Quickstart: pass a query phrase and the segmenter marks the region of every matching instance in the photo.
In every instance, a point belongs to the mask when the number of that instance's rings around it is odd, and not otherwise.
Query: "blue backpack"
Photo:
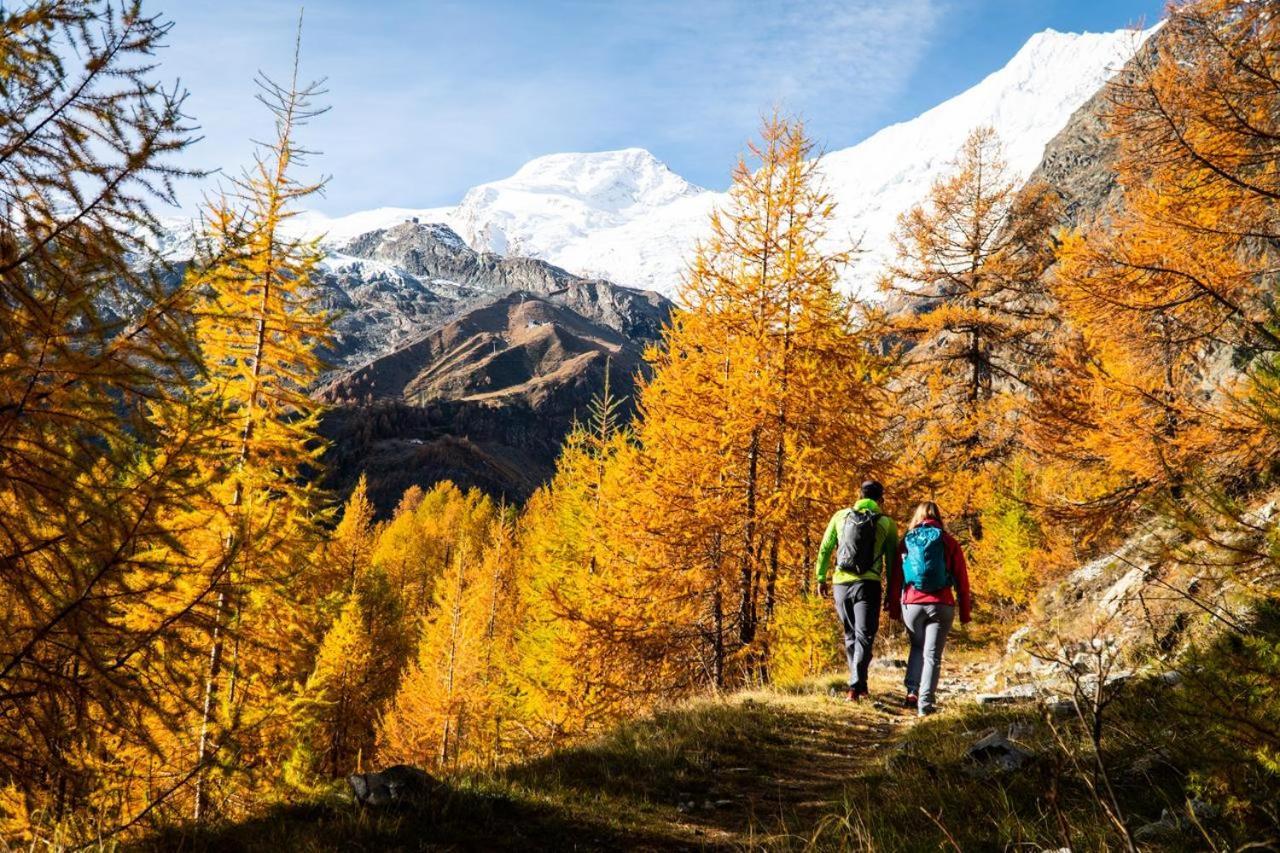
[[[904,539],[906,546],[906,554],[903,564],[904,585],[909,584],[921,592],[933,593],[952,585],[952,580],[947,564],[942,530],[936,527],[923,525],[908,532]]]

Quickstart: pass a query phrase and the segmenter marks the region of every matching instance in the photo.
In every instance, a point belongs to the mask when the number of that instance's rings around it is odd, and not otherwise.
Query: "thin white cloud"
[[[511,173],[528,158],[549,152],[645,146],[697,181],[723,183],[735,154],[755,131],[760,115],[775,106],[804,115],[818,138],[833,148],[847,145],[876,128],[917,67],[938,25],[941,0],[814,0],[805,3],[750,0],[547,1],[534,4],[489,0],[462,3],[393,1],[376,17],[354,0],[310,0],[304,37],[303,71],[329,77],[333,110],[307,131],[308,144],[325,152],[317,167],[335,176],[323,208],[335,213],[384,204],[423,206],[453,202],[466,187]],[[270,126],[251,99],[251,77],[259,66],[280,74],[286,67],[297,7],[283,0],[225,0],[215,5],[177,3],[174,49],[165,66],[184,75],[194,91],[191,106],[209,136],[192,158],[200,164],[233,167],[248,157],[247,138]]]
[[[846,130],[868,119],[872,113],[899,94],[927,48],[941,13],[935,0],[818,0],[814,2],[735,2],[720,0],[693,4],[664,0],[654,5],[654,13],[633,19],[634,31],[657,37],[672,27],[685,35],[657,51],[666,68],[654,67],[654,81],[682,82],[697,96],[699,113],[739,121],[773,105],[818,117],[835,130]]]

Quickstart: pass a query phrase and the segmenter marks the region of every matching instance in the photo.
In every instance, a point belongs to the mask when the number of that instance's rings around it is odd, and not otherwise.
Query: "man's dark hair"
[[[869,480],[862,483],[860,491],[862,498],[869,499],[879,502],[883,499],[884,490],[882,484],[874,480]]]

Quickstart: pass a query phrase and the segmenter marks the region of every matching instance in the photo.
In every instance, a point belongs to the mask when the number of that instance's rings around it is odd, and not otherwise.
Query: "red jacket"
[[[890,570],[889,583],[884,607],[894,619],[901,620],[901,604],[941,604],[955,606],[957,602],[951,586],[932,593],[923,592],[911,586],[903,587],[902,562],[906,554],[905,536],[899,545],[897,556]],[[959,614],[962,625],[970,620],[971,608],[971,597],[966,558],[958,541],[945,530],[942,535],[946,562],[955,588],[959,594]],[[926,520],[924,524],[938,526],[937,522]]]

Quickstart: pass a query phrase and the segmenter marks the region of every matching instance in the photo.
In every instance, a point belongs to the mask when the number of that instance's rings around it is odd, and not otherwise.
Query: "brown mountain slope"
[[[428,333],[412,343],[329,382],[319,396],[334,406],[324,421],[324,432],[333,443],[328,458],[332,485],[344,492],[363,473],[368,476],[371,496],[381,512],[387,512],[409,485],[428,487],[446,478],[464,487],[475,486],[504,499],[520,503],[550,477],[562,440],[604,384],[606,369],[615,394],[631,396],[637,374],[644,369],[640,342],[550,299],[520,291],[474,309]]]

